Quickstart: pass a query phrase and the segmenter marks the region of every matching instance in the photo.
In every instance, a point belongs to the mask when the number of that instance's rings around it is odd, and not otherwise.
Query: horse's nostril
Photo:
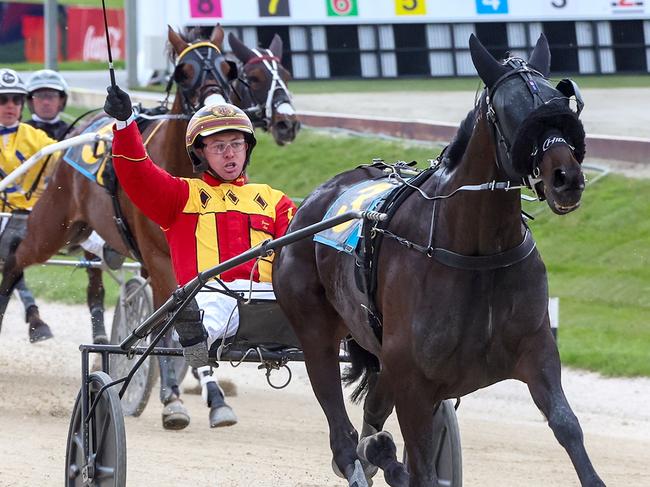
[[[559,188],[564,186],[566,183],[566,172],[562,169],[557,168],[554,172],[553,184],[555,188]]]
[[[279,131],[286,131],[290,129],[290,125],[287,123],[283,121],[279,122],[278,122],[276,126]]]

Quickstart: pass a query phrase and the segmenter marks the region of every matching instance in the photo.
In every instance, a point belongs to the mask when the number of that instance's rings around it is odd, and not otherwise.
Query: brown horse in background
[[[486,88],[477,106],[470,112],[437,168],[424,171],[417,183],[411,183],[401,205],[392,206],[390,220],[364,235],[376,278],[360,287],[355,271],[369,265],[334,248],[307,239],[282,248],[274,262],[273,280],[277,298],[293,325],[302,346],[312,387],[328,421],[334,468],[354,487],[367,487],[373,466],[382,468],[390,486],[438,486],[435,468],[433,426],[434,413],[444,399],[456,398],[510,377],[525,382],[536,405],[544,414],[559,443],[566,449],[583,486],[603,486],[585,451],[582,430],[562,391],[560,358],[549,324],[546,268],[522,219],[519,187],[531,186],[556,214],[565,214],[578,208],[585,182],[580,164],[585,154],[584,131],[568,100],[573,94],[581,102],[576,86],[568,79],[553,87],[548,81],[551,53],[542,34],[528,62],[514,57],[498,63],[472,34],[470,41],[471,58]],[[297,211],[288,232],[296,231],[321,220],[338,196],[356,183],[385,176],[383,168],[363,167],[339,175],[315,190]],[[362,379],[352,398],[365,396],[362,441],[349,419],[344,406],[339,368],[339,344],[348,334],[352,364],[347,381]],[[383,425],[395,407],[408,458],[408,467],[397,460],[395,445]]]
[[[59,162],[48,186],[34,208],[28,220],[27,235],[5,264],[0,289],[0,296],[8,296],[25,268],[36,263],[44,262],[63,247],[84,241],[94,228],[110,246],[124,255],[133,254],[117,229],[111,197],[104,188],[90,181],[69,165]],[[218,47],[223,44],[224,31],[218,26],[209,42],[199,41],[190,43],[169,27],[168,38],[175,56],[179,57],[173,76],[178,89],[170,113],[173,117],[155,121],[146,127],[142,135],[150,157],[161,167],[177,177],[194,177],[192,165],[185,148],[184,139],[188,121],[192,114],[210,95],[219,95],[229,101],[229,84],[238,77],[233,65],[222,56]],[[166,301],[176,287],[167,243],[161,230],[137,209],[120,188],[117,195],[123,219],[127,224],[141,258],[141,262],[149,277],[156,309]],[[160,357],[161,383],[161,402],[187,414],[179,399],[178,381],[167,357]],[[295,131],[284,132],[284,138],[279,138],[278,143],[287,143],[294,139]],[[284,121],[288,124],[298,124],[294,114]],[[167,336],[164,346],[173,346]],[[0,309],[0,320],[6,310]],[[179,427],[172,422],[167,427]],[[197,50],[200,56],[190,55]]]

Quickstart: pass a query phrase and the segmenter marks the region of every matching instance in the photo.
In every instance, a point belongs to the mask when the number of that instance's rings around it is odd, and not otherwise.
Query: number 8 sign
[[[190,8],[190,14],[191,18],[207,18],[222,17],[221,0],[189,0]]]
[[[357,16],[358,14],[357,0],[326,0],[327,6],[327,10],[328,16]]]

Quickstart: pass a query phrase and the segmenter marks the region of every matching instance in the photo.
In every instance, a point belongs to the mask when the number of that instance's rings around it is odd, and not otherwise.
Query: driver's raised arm
[[[144,214],[164,229],[169,228],[183,208],[189,196],[189,188],[187,182],[179,178],[173,176],[154,164],[147,154],[138,127],[133,121],[131,102],[129,96],[118,87],[109,87],[105,107],[105,112],[117,120],[113,130],[114,137],[112,149],[113,163],[120,183],[131,200]]]

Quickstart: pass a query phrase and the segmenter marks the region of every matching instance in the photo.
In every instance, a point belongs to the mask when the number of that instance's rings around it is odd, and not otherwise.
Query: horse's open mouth
[[[580,201],[574,204],[569,206],[565,206],[560,204],[556,201],[554,201],[553,204],[556,211],[561,214],[565,214],[570,212],[576,209],[580,206]]]

